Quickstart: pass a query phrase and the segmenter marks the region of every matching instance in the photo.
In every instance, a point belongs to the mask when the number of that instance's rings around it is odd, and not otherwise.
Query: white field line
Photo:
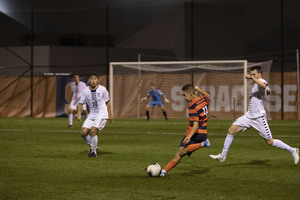
[[[32,132],[53,132],[72,133],[80,133],[80,130],[44,130],[46,129],[40,130],[35,130],[17,129],[0,129],[0,132],[23,132],[27,131]],[[137,132],[121,131],[119,130],[116,134],[149,134],[168,135],[180,135],[184,136],[186,134],[184,133],[179,133],[161,132]],[[300,134],[298,135],[275,135],[274,139],[275,138],[281,137],[284,138],[300,138]],[[255,135],[249,135],[246,133],[240,133],[242,134],[238,134],[238,136],[247,137],[261,137],[259,134]],[[226,134],[210,133],[208,133],[208,136],[226,136]],[[113,133],[112,131],[104,131],[106,132]]]

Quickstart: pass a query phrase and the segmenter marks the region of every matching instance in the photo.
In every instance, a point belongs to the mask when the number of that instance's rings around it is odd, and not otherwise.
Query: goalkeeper
[[[166,97],[163,92],[162,92],[156,88],[154,84],[151,84],[150,87],[152,89],[149,89],[147,96],[141,99],[142,103],[144,101],[151,96],[152,98],[152,100],[147,104],[145,108],[146,112],[147,120],[148,122],[150,119],[150,110],[156,106],[157,104],[160,107],[164,115],[166,121],[167,120],[168,120],[166,111],[163,103],[161,97],[163,97],[165,102],[168,103],[170,102]]]

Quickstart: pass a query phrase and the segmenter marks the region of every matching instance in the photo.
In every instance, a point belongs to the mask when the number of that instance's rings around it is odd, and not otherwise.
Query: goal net
[[[182,96],[182,86],[189,83],[199,87],[210,94],[211,103],[209,107],[209,117],[216,119],[234,119],[247,111],[248,95],[251,83],[244,78],[252,66],[258,65],[262,67],[264,80],[265,78],[268,82],[272,61],[257,63],[247,62],[247,60],[233,60],[229,61],[185,61],[163,62],[114,62],[110,63],[110,93],[113,113],[116,118],[143,118],[146,116],[145,111],[145,106],[151,101],[151,97],[144,102],[141,102],[141,98],[146,97],[152,83],[156,88],[163,92],[170,101],[170,103],[164,103],[165,109],[169,118],[185,118],[187,114],[188,103],[186,103]],[[156,106],[150,113],[151,118],[164,118],[161,110]]]

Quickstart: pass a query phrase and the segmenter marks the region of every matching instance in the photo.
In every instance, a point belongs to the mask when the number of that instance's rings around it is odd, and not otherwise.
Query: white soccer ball
[[[147,172],[149,176],[154,177],[159,176],[161,172],[161,170],[162,170],[160,165],[157,163],[151,163],[147,168]]]

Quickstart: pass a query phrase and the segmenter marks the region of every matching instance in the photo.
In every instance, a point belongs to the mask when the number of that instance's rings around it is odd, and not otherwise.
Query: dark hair
[[[90,74],[89,77],[95,76],[98,77],[96,73],[94,72]]]
[[[182,87],[182,91],[191,92],[195,92],[195,89],[193,85],[191,84],[187,84]]]
[[[250,68],[250,71],[252,71],[256,70],[258,72],[256,73],[260,73],[263,74],[262,69],[262,67],[260,66],[254,66]]]

